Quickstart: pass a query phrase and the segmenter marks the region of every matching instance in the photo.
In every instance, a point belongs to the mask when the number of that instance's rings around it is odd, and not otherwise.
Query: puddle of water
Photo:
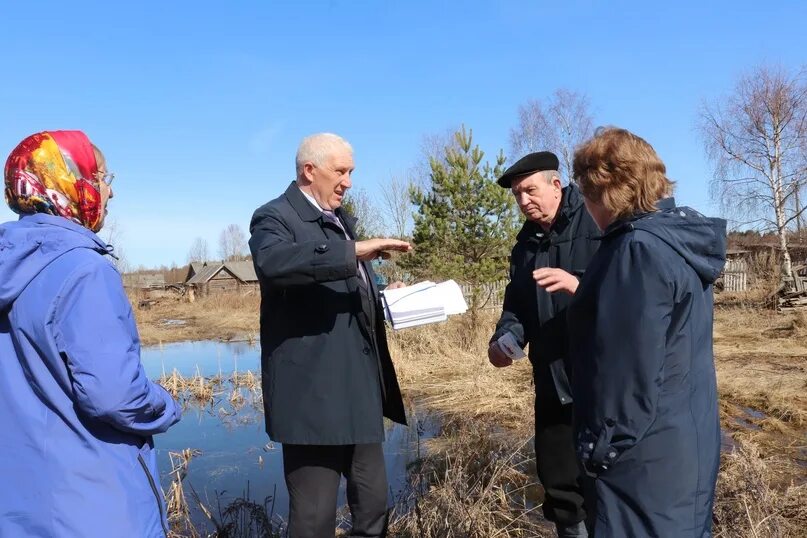
[[[257,374],[260,370],[260,347],[247,342],[225,343],[214,341],[198,341],[167,344],[143,348],[141,358],[147,375],[153,379],[158,379],[163,372],[170,374],[176,368],[179,373],[184,376],[195,376],[197,365],[202,376],[213,376],[220,372],[228,374],[236,370],[240,372],[251,370]]]
[[[165,320],[160,320],[159,324],[162,326],[183,326],[187,324],[187,320],[169,319],[163,319]]]
[[[741,429],[756,431],[762,430],[760,426],[751,422],[745,418],[741,417],[732,417],[731,422],[736,426]]]
[[[730,432],[722,428],[721,429],[721,453],[728,453],[732,452],[737,448],[737,444],[731,435]]]
[[[767,415],[765,413],[750,407],[739,407],[745,415],[754,419],[762,420],[767,418]]]
[[[200,454],[191,461],[184,483],[194,523],[205,524],[206,520],[190,496],[191,485],[203,502],[216,513],[220,504],[222,511],[227,503],[244,495],[248,487],[250,498],[260,504],[269,496],[275,496],[274,512],[285,519],[288,508],[288,496],[283,476],[281,446],[271,443],[265,431],[262,405],[247,389],[239,389],[245,400],[242,405],[233,406],[229,400],[233,385],[226,381],[220,388],[221,393],[213,402],[202,407],[191,405],[184,411],[182,420],[167,432],[155,438],[162,487],[166,492],[171,481],[169,452],[177,452],[187,448],[199,450]],[[148,376],[156,380],[163,372],[170,373],[175,368],[184,376],[194,376],[198,370],[203,376],[228,375],[237,370],[240,374],[250,370],[257,374],[260,370],[260,347],[247,343],[189,342],[144,348],[141,359]],[[390,504],[402,495],[407,486],[407,466],[417,458],[418,440],[435,436],[439,431],[439,423],[432,416],[422,415],[414,407],[408,416],[413,427],[408,428],[386,421],[385,428],[387,441],[384,445],[386,468],[390,489]],[[343,480],[339,495],[339,506],[346,503]]]

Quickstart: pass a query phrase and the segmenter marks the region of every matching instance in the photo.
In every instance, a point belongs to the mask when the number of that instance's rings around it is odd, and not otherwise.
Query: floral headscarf
[[[45,213],[69,219],[93,231],[98,231],[103,219],[99,184],[95,177],[98,167],[92,144],[82,131],[47,131],[27,137],[12,151],[5,165],[5,199],[10,208],[17,214]]]

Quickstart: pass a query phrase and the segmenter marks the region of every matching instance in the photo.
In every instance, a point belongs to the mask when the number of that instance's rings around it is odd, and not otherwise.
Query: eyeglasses
[[[102,173],[97,171],[94,175],[95,179],[106,184],[109,187],[115,178],[115,174],[110,172]]]

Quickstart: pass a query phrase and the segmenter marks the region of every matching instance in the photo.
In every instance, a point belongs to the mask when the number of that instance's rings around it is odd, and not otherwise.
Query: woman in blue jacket
[[[586,271],[569,310],[571,357],[574,370],[575,428],[578,457],[588,477],[594,537],[711,537],[712,505],[719,461],[720,438],[712,339],[713,312],[712,287],[725,262],[725,221],[705,217],[688,207],[676,207],[664,165],[648,142],[625,130],[606,127],[578,149],[574,157],[574,172],[587,208],[603,233],[600,247]]]
[[[11,154],[5,166],[5,199],[21,219],[0,225],[0,472],[0,537],[162,537],[168,533],[164,502],[159,485],[152,435],[165,431],[180,419],[180,408],[167,392],[147,378],[140,362],[140,344],[134,318],[117,271],[105,257],[109,248],[94,232],[100,231],[112,191],[103,156],[83,133],[76,131],[51,131],[29,136]]]

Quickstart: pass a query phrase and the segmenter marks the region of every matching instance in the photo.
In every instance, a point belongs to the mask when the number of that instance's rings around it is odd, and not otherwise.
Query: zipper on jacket
[[[166,537],[168,536],[168,531],[165,525],[165,521],[163,511],[163,507],[160,496],[153,478],[141,454],[138,454],[138,460],[145,473],[157,503],[160,519],[161,526]]]

